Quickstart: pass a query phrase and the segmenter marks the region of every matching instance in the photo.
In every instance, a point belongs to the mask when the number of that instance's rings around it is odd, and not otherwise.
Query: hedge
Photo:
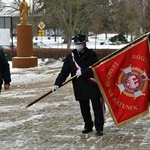
[[[65,57],[68,54],[73,50],[71,49],[54,49],[40,48],[36,48],[34,49],[33,50],[33,56],[37,56],[36,57],[44,59],[45,58],[52,58],[56,59]],[[117,49],[98,49],[94,50],[94,48],[93,51],[95,51],[97,54],[99,58],[100,59],[108,55],[116,50]],[[9,60],[13,59],[11,58],[17,56],[17,52],[16,51],[8,50],[4,50],[6,56],[8,60]]]

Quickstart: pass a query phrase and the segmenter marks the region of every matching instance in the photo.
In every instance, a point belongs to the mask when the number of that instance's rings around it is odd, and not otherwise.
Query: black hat
[[[72,38],[72,41],[73,39],[75,43],[80,43],[85,42],[86,35],[77,34],[77,35]]]

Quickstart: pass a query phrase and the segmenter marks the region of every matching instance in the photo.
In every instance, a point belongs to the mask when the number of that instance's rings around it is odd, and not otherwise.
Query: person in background
[[[4,89],[7,90],[10,88],[11,77],[10,72],[9,64],[5,56],[4,52],[2,48],[0,48],[0,93],[2,88],[3,82],[4,84]]]
[[[80,108],[81,112],[84,122],[84,129],[81,133],[86,134],[93,131],[93,127],[95,124],[96,133],[99,137],[103,135],[104,118],[103,111],[103,107],[102,96],[99,89],[97,84],[93,76],[92,68],[88,68],[99,60],[96,54],[93,50],[87,48],[85,38],[87,37],[84,35],[78,34],[72,38],[74,41],[75,48],[71,53],[66,56],[63,66],[52,88],[52,91],[56,91],[71,73],[71,77],[72,76],[76,75],[76,78],[73,78],[72,82],[76,101],[79,101]],[[91,102],[94,113],[94,121],[93,123],[92,116],[90,110],[90,104]]]

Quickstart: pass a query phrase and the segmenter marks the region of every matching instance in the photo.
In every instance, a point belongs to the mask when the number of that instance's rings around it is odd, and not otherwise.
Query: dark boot
[[[96,135],[97,133],[97,136],[103,136],[103,131],[97,131]]]
[[[91,129],[85,129],[81,132],[84,134],[86,134],[93,131],[92,127]]]

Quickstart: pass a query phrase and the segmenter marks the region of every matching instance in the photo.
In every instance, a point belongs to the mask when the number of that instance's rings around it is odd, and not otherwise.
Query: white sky
[[[8,9],[3,9],[5,10],[0,11],[0,16],[11,16],[15,14],[10,14],[10,12],[8,11],[6,10]],[[3,4],[4,3],[8,6],[9,6],[13,3],[11,2],[14,2],[14,0],[6,0],[8,1],[4,0],[1,0]],[[26,1],[31,8],[32,0],[26,0]],[[19,11],[15,13],[16,14],[20,13],[19,12]],[[8,8],[9,11],[11,9],[9,8]],[[23,0],[19,0],[21,1]],[[19,7],[19,6],[18,5],[18,7]]]

